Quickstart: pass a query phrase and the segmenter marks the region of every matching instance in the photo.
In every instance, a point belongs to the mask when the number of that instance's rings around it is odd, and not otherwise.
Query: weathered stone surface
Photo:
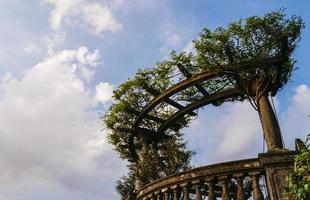
[[[282,196],[287,183],[286,178],[294,162],[293,157],[296,153],[295,151],[281,150],[280,151],[276,151],[262,154],[259,154],[259,160],[263,170],[264,170],[266,174],[265,177],[266,180],[269,197],[270,200],[277,200],[282,199]]]
[[[166,177],[153,182],[145,186],[138,191],[136,199],[141,200],[146,197],[151,200],[154,196],[155,192],[161,191],[161,198],[167,199],[167,196],[171,196],[175,200],[179,198],[181,193],[187,200],[190,192],[196,199],[200,200],[202,195],[207,196],[209,200],[213,200],[220,196],[224,199],[230,199],[227,187],[227,182],[233,178],[237,181],[237,199],[241,200],[246,199],[242,182],[244,176],[250,177],[252,180],[253,194],[253,200],[261,200],[264,198],[259,186],[259,177],[265,175],[269,197],[270,200],[280,200],[286,183],[286,177],[290,168],[293,166],[293,157],[296,153],[295,151],[281,150],[276,151],[270,151],[267,153],[259,154],[258,158],[235,161],[216,164],[197,168]],[[216,186],[215,183],[220,183],[221,187]],[[202,192],[202,187],[207,188]]]

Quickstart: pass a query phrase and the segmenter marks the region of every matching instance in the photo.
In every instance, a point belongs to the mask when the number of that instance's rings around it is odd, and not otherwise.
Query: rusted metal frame
[[[155,131],[150,130],[145,128],[139,127],[137,127],[136,130],[138,132],[144,132],[150,134],[157,134],[157,132]],[[132,129],[128,128],[117,128],[117,131],[123,131],[121,132],[131,133],[132,131]]]
[[[181,63],[178,63],[177,66],[178,68],[187,79],[192,77],[192,74],[189,72],[187,70]],[[204,95],[209,95],[209,94],[202,86],[198,84],[194,84],[195,87]]]
[[[275,64],[283,62],[286,59],[280,56],[278,57],[269,58],[259,62],[248,63],[230,64],[222,66],[221,68],[216,70],[210,71],[206,71],[191,77],[182,81],[169,88],[158,95],[148,103],[146,107],[142,110],[137,118],[133,127],[133,131],[131,133],[130,131],[129,142],[129,146],[130,144],[129,150],[133,158],[133,160],[137,160],[138,158],[137,152],[135,150],[133,146],[134,136],[136,135],[137,131],[135,130],[138,126],[147,113],[160,103],[166,100],[171,96],[182,90],[195,84],[205,80],[216,76],[225,74],[233,72],[238,69],[243,68],[248,68],[259,65],[264,64]]]
[[[138,125],[142,120],[143,116],[144,118],[145,113],[147,113],[155,107],[166,99],[180,91],[195,84],[208,78],[214,77],[222,71],[218,70],[216,71],[209,72],[204,72],[183,81],[182,81],[175,85],[162,92],[162,93],[158,95],[153,99],[150,102],[141,112],[139,116],[138,116],[134,125],[134,127],[138,126]]]
[[[191,77],[182,81],[169,88],[158,95],[148,103],[148,104],[141,112],[139,116],[138,116],[134,125],[134,127],[137,127],[140,122],[141,122],[144,115],[154,108],[156,106],[166,99],[180,91],[195,84],[210,78],[221,75],[227,74],[233,72],[238,69],[243,68],[248,68],[259,65],[264,64],[275,64],[280,62],[284,62],[282,57],[275,57],[258,62],[248,63],[230,64],[222,66],[220,69],[216,69],[212,71],[206,71]]]
[[[184,108],[184,106],[169,98],[165,98],[167,99],[163,99],[163,101],[169,104],[178,109],[180,109]],[[149,93],[155,96],[157,96],[161,94],[160,92],[155,89],[150,87],[146,85],[141,86]],[[194,112],[190,113],[191,116],[195,116],[198,115]]]
[[[177,120],[181,117],[188,113],[201,107],[211,103],[215,101],[224,99],[238,95],[240,95],[241,94],[239,89],[235,88],[232,88],[212,95],[206,96],[205,96],[201,99],[194,102],[190,104],[184,108],[180,110],[175,113],[159,127],[158,132],[158,133],[162,133]]]
[[[162,123],[166,120],[152,115],[145,115],[145,118],[161,123]],[[140,113],[140,111],[138,111],[132,108],[130,108],[127,110],[130,114],[131,113],[134,115],[138,116]]]
[[[191,78],[192,76],[193,75],[189,72],[187,70],[181,63],[178,63],[177,66],[178,68],[181,72],[186,78]],[[202,94],[206,96],[210,95],[203,86],[197,83],[198,84],[194,84],[194,85]],[[214,107],[215,106],[217,106],[219,105],[215,102],[213,102]]]

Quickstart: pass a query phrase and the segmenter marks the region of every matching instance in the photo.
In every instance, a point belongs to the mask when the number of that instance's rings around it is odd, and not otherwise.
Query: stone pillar
[[[160,191],[157,191],[155,192],[156,200],[161,200],[161,192]]]
[[[178,186],[176,185],[172,186],[171,188],[173,192],[173,200],[178,200]]]
[[[149,194],[148,197],[148,199],[152,200],[156,200],[155,196],[153,194]]]
[[[266,182],[267,186],[268,194],[270,200],[277,200],[282,199],[282,197],[284,190],[287,185],[286,177],[287,177],[290,170],[293,166],[294,161],[293,157],[296,153],[295,151],[281,150],[277,151],[259,154],[258,156],[261,167],[263,168],[266,174],[265,175]]]
[[[248,174],[251,176],[252,182],[253,198],[253,200],[264,200],[264,197],[259,185],[259,183],[260,173],[258,172],[253,172]]]
[[[206,178],[206,180],[208,187],[208,200],[214,200],[216,199],[214,191],[214,178],[212,177],[208,177],[210,178]]]
[[[244,193],[243,182],[243,176],[245,176],[241,173],[242,174],[235,174],[235,176],[234,177],[237,183],[237,200],[245,200],[246,198]]]
[[[262,127],[263,131],[264,138],[268,147],[268,151],[269,150],[283,149],[283,143],[281,137],[281,132],[279,124],[268,98],[268,95],[264,94],[259,99],[257,103],[258,105],[258,112]]]
[[[199,179],[197,180],[192,181],[192,183],[195,189],[195,200],[202,200],[201,189],[201,182]]]
[[[163,194],[163,196],[164,200],[169,200],[169,193],[168,188],[164,188],[166,189],[162,189],[161,191]]]
[[[189,192],[188,183],[184,183],[180,185],[182,187],[183,193],[183,200],[190,200],[189,197]]]
[[[227,186],[228,182],[227,184],[228,180],[228,177],[227,176],[223,176],[218,178],[220,183],[222,187],[222,194],[221,196],[222,200],[230,200],[229,194],[228,191],[228,184]]]

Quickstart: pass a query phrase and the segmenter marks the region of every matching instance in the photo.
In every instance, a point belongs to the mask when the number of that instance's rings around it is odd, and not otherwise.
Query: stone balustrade
[[[241,200],[251,199],[258,200],[263,200],[267,194],[270,200],[280,199],[279,195],[281,195],[283,187],[276,184],[278,179],[285,177],[282,172],[289,169],[293,162],[292,157],[295,152],[291,151],[263,154],[259,154],[258,158],[227,162],[196,168],[163,178],[146,185],[138,191],[132,196],[129,195],[123,199],[137,200],[200,200],[204,199],[213,200],[219,198],[223,200],[228,200],[232,199]],[[267,183],[264,196],[262,192],[261,185],[265,179]],[[277,170],[282,173],[279,177]]]
[[[164,178],[151,183],[142,188],[137,194],[137,200],[180,200],[178,199],[188,200],[192,199],[201,200],[206,197],[210,200],[220,197],[224,200],[227,200],[233,198],[239,200],[244,200],[246,197],[244,186],[245,180],[252,188],[254,200],[261,200],[263,197],[259,184],[259,180],[264,174],[260,167],[258,159],[248,159],[239,161],[229,162],[206,166],[183,172],[170,176]]]

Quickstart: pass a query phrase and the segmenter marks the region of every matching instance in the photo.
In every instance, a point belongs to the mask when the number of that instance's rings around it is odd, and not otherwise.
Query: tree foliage
[[[119,153],[120,157],[129,161],[129,166],[130,171],[128,175],[124,177],[122,182],[118,182],[118,191],[123,191],[133,187],[127,187],[127,184],[119,184],[122,183],[128,183],[132,174],[144,185],[159,178],[190,168],[189,163],[192,152],[185,149],[185,143],[179,130],[184,127],[186,123],[180,124],[170,131],[174,133],[167,133],[165,138],[156,138],[156,130],[159,125],[148,119],[144,119],[140,132],[136,133],[136,137],[134,137],[134,148],[139,156],[138,159],[134,158],[130,151],[129,137],[138,114],[142,109],[154,96],[144,90],[147,85],[153,85],[152,89],[159,91],[163,91],[173,84],[169,77],[172,72],[167,62],[157,63],[157,68],[141,70],[139,70],[135,77],[122,84],[114,92],[114,98],[117,102],[111,106],[110,110],[106,114],[104,119],[106,126],[112,131],[108,136],[109,142],[115,146],[115,150]],[[149,114],[153,116],[164,119],[174,112],[173,108],[166,108],[166,105],[159,105],[156,110]]]
[[[239,64],[246,63],[247,67],[241,67],[236,70],[230,70],[223,76],[206,81],[204,85],[211,94],[217,91],[235,84],[243,91],[241,95],[236,96],[236,100],[241,100],[247,98],[257,100],[262,93],[270,92],[274,95],[285,85],[291,76],[295,61],[291,56],[295,49],[300,38],[301,30],[304,26],[302,19],[300,17],[294,16],[288,19],[283,11],[283,10],[269,13],[262,17],[255,16],[229,24],[227,28],[219,27],[213,31],[206,28],[201,32],[198,39],[194,41],[194,52],[188,55],[184,53],[177,55],[173,54],[173,60],[177,63],[181,63],[187,68],[190,73],[195,74],[203,71],[221,69],[225,70],[224,66],[235,64]],[[251,88],[252,83],[256,83],[255,88]],[[279,62],[267,62],[273,59]]]
[[[121,179],[116,182],[116,189],[119,194],[123,196],[130,193],[134,191],[135,187],[134,185],[135,181],[135,177],[133,173],[131,172],[130,172],[126,175],[128,176],[122,176]]]

